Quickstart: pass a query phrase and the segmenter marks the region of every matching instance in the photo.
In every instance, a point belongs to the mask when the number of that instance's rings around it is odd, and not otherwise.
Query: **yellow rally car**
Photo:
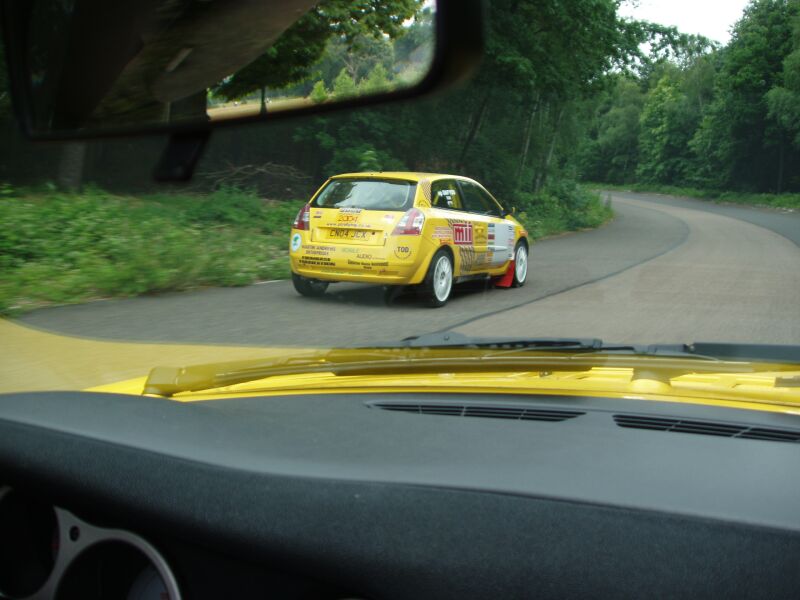
[[[330,178],[300,211],[293,224],[290,240],[290,258],[294,286],[301,295],[312,296],[323,294],[329,283],[342,281],[397,285],[416,285],[432,306],[443,306],[449,298],[453,283],[476,278],[496,278],[499,286],[521,287],[527,276],[529,242],[526,230],[497,200],[475,181],[462,176],[405,172],[343,174]]]

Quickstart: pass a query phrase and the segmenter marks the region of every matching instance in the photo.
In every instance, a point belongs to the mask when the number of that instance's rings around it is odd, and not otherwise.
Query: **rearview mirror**
[[[118,134],[199,131],[226,124],[267,120],[411,97],[443,88],[470,73],[482,54],[482,0],[232,0],[70,0],[0,0],[11,90],[17,115],[27,136],[36,139],[79,139]]]

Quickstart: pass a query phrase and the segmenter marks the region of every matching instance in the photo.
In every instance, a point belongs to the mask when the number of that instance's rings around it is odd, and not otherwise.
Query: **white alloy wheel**
[[[442,254],[438,259],[435,266],[433,278],[433,290],[436,300],[443,303],[448,299],[452,288],[453,279],[452,272],[452,266],[449,258],[446,254]]]

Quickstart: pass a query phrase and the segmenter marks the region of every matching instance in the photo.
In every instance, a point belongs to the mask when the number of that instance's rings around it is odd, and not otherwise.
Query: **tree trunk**
[[[87,148],[86,142],[68,142],[63,145],[59,161],[57,175],[57,183],[60,188],[66,190],[76,190],[82,185]]]
[[[777,194],[783,193],[784,186],[785,166],[785,146],[783,136],[782,136],[779,146],[778,177],[777,178]]]
[[[260,90],[260,114],[264,114],[267,112],[266,99],[266,91],[265,87],[261,87]]]
[[[473,118],[469,132],[462,148],[458,162],[458,169],[463,170],[464,166],[464,162],[469,149],[480,130],[491,95],[491,88],[486,94],[483,99],[474,118]]]
[[[518,169],[516,180],[518,186],[523,174],[526,164],[529,151],[533,128],[534,119],[539,107],[539,95],[537,92],[529,117],[526,130],[522,154]]]
[[[548,151],[541,169],[537,175],[533,192],[538,193],[544,185],[554,153],[555,147],[558,137],[561,123],[565,109],[565,105],[562,104],[555,123]]]

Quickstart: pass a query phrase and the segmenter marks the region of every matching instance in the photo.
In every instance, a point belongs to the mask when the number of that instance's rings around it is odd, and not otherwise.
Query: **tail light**
[[[424,214],[418,209],[412,208],[406,212],[396,226],[391,235],[421,235],[425,219]]]
[[[309,230],[310,211],[308,203],[301,208],[296,217],[292,226],[293,229],[302,230]]]

